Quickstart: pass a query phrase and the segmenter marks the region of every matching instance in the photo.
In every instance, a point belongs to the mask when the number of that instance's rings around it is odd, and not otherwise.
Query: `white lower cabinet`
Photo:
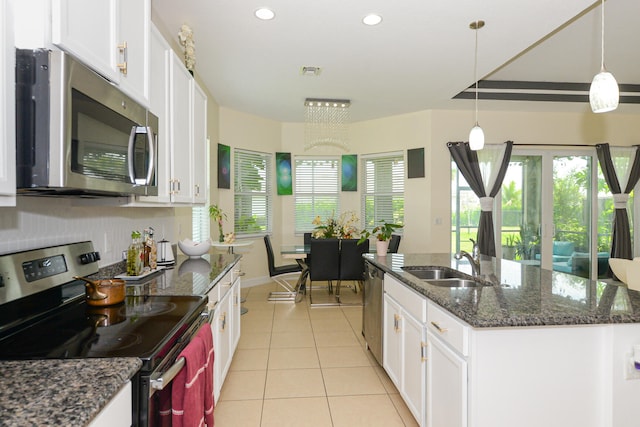
[[[384,330],[383,343],[383,366],[403,398],[409,409],[420,425],[425,426],[426,366],[426,341],[424,325],[426,313],[426,299],[403,285],[388,275],[384,279],[383,326]]]
[[[221,389],[227,374],[240,337],[240,294],[241,280],[231,270],[218,283],[209,294],[209,306],[214,308],[210,318],[212,330],[214,347],[214,401],[218,401]]]
[[[89,424],[89,427],[128,427],[132,425],[132,386],[130,380]]]
[[[442,339],[428,331],[427,336],[427,405],[426,409],[427,417],[427,426],[438,427],[462,427],[467,426],[467,360],[446,345]]]

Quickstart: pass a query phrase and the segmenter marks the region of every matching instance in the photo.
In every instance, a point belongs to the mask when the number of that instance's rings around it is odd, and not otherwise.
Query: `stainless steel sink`
[[[486,286],[482,283],[474,280],[467,279],[453,278],[452,279],[430,280],[426,280],[430,285],[442,287],[463,288],[479,287]]]
[[[455,278],[461,278],[463,274],[455,271],[442,268],[426,268],[422,269],[418,268],[404,268],[403,266],[404,271],[422,280],[433,280]]]

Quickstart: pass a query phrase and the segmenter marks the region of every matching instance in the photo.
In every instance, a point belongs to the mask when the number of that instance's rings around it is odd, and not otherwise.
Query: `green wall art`
[[[342,155],[342,191],[357,191],[357,155]]]
[[[223,189],[230,189],[230,148],[229,146],[218,143],[218,188]]]
[[[276,168],[277,190],[277,195],[292,195],[292,176],[291,157],[291,153],[284,153],[276,152]]]

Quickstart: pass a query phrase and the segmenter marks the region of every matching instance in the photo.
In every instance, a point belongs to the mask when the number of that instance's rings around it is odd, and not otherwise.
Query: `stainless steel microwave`
[[[17,188],[18,194],[95,196],[157,195],[157,140],[158,118],[150,113],[146,108],[124,94],[114,85],[62,51],[17,49],[16,54],[16,126]]]

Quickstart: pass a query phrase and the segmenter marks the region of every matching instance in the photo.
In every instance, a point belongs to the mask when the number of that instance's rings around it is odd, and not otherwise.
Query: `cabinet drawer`
[[[454,316],[450,314],[436,304],[428,302],[428,318],[427,327],[433,334],[439,337],[464,356],[468,356],[469,326],[465,324]]]
[[[419,294],[388,274],[385,274],[383,281],[384,292],[386,293],[400,304],[406,312],[410,314],[418,321],[422,323],[426,322],[426,315],[427,305],[426,298]]]

